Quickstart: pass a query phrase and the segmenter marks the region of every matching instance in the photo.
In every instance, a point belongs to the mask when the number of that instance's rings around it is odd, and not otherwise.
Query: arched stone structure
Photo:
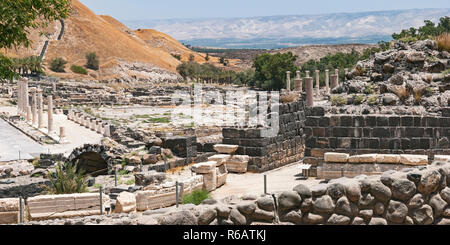
[[[86,173],[95,176],[106,174],[111,170],[114,163],[114,158],[108,147],[101,145],[91,145],[87,144],[81,147],[74,149],[68,159],[71,163],[78,161],[78,168],[85,170]]]

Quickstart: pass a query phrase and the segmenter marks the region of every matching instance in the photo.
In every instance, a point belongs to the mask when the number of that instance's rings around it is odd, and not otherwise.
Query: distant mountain
[[[201,46],[231,48],[267,48],[271,49],[311,44],[373,43],[383,40],[390,40],[393,33],[412,26],[417,27],[422,26],[424,20],[438,21],[440,17],[450,15],[450,9],[415,9],[411,10],[401,10],[353,13],[344,13],[313,15],[283,16],[257,17],[243,18],[191,19],[149,20],[122,21],[133,29],[144,28],[150,28],[159,30],[172,36],[179,41],[196,46]]]

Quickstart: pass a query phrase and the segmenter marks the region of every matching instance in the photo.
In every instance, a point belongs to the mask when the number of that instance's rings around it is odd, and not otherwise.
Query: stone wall
[[[263,172],[277,168],[298,161],[302,159],[304,150],[303,131],[304,118],[303,101],[299,100],[294,102],[283,104],[279,103],[279,131],[277,136],[273,137],[262,137],[262,132],[265,128],[246,128],[242,129],[236,128],[224,128],[222,131],[224,144],[239,145],[236,155],[246,155],[250,156],[250,160],[248,164],[248,171]]]
[[[316,176],[317,166],[323,165],[323,157],[325,152],[337,152],[348,153],[352,155],[377,153],[384,154],[409,154],[428,155],[431,161],[434,155],[450,155],[450,149],[449,141],[450,137],[450,118],[448,115],[442,116],[421,116],[399,115],[326,115],[323,107],[306,108],[305,135],[305,157],[304,162],[313,165],[311,175]]]
[[[361,175],[354,178],[342,178],[315,185],[297,185],[292,190],[265,196],[247,195],[240,197],[232,196],[219,200],[207,199],[200,206],[191,205],[183,205],[178,208],[163,209],[136,215],[121,216],[121,224],[164,225],[263,225],[271,224],[320,225],[429,225],[450,225],[450,162],[442,162],[436,161],[431,165],[404,169],[400,171],[386,171],[382,175],[370,176]],[[46,222],[41,224],[54,224],[71,223],[92,224],[93,217],[79,220],[59,222]],[[106,217],[95,217],[99,222],[93,224],[112,224]]]

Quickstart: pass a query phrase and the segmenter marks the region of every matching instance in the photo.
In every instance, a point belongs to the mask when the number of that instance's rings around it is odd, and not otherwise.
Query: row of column
[[[44,128],[44,119],[43,121],[44,113],[44,107],[43,96],[42,91],[38,88],[31,89],[31,106],[30,102],[28,81],[24,80],[18,80],[18,114],[25,117],[26,121],[32,125],[40,129]],[[47,98],[47,114],[48,118],[47,123],[48,134],[52,134],[54,130],[53,109],[53,96],[49,95]],[[65,136],[65,130],[62,126],[60,129],[60,139],[63,139]],[[56,82],[53,85],[53,91],[56,92]]]
[[[320,96],[320,71],[315,69],[315,89],[313,82],[313,77],[310,77],[310,71],[306,71],[305,84],[305,90],[307,97],[307,106],[313,106],[314,102],[314,96]],[[335,74],[330,76],[328,68],[325,72],[325,80],[326,94],[330,94],[330,91],[339,85],[339,69],[335,69]],[[296,76],[294,80],[294,91],[303,92],[303,79],[301,78],[300,71],[296,71]],[[291,72],[287,70],[286,75],[286,87],[288,91],[291,91]],[[345,69],[345,74],[348,74],[348,69]]]
[[[68,119],[77,123],[100,134],[104,135],[106,137],[111,137],[111,125],[107,123],[103,123],[100,119],[93,118],[81,112],[77,112],[72,110],[69,110],[68,115]]]

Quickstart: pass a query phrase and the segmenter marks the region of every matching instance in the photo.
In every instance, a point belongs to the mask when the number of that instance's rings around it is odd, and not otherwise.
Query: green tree
[[[254,59],[253,66],[255,69],[255,74],[256,86],[269,90],[280,90],[285,87],[286,81],[286,72],[291,70],[291,74],[295,74],[296,70],[298,69],[295,64],[297,57],[290,52],[282,54],[281,53],[273,54],[265,53],[258,56]]]
[[[89,52],[91,53],[87,53],[86,56],[87,62],[85,66],[86,66],[86,68],[94,70],[98,70],[99,68],[99,61],[97,56],[95,52]]]
[[[205,60],[208,61],[209,61],[210,57],[209,59],[209,53],[206,53]]]
[[[71,0],[1,0],[0,5],[0,49],[7,48],[5,49],[17,48],[21,46],[29,47],[31,42],[28,38],[28,35],[31,29],[35,29],[41,27],[46,27],[52,21],[62,18],[66,18],[69,14]],[[0,54],[0,80],[11,80],[19,75],[14,70],[14,66],[10,58]]]
[[[50,69],[55,72],[65,72],[65,65],[68,63],[65,60],[59,57],[59,58],[52,59],[50,62]]]

